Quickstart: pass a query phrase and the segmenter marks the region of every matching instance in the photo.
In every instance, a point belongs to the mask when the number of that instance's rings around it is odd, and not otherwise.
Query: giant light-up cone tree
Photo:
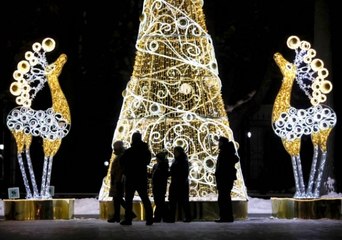
[[[132,76],[123,94],[123,104],[112,141],[122,140],[129,147],[132,133],[139,131],[149,146],[154,155],[160,151],[167,150],[170,161],[173,157],[173,148],[178,145],[183,146],[189,158],[190,166],[190,195],[196,199],[205,198],[216,195],[214,172],[218,150],[218,136],[224,136],[234,142],[234,137],[228,119],[221,94],[221,83],[218,73],[218,68],[211,37],[207,32],[203,10],[203,0],[145,0],[143,8],[136,47],[136,57]],[[247,196],[240,164],[236,163],[237,177],[232,192],[232,198],[236,200],[246,200]],[[110,175],[109,170],[100,192],[99,200],[105,200],[108,196],[108,185],[110,181]]]

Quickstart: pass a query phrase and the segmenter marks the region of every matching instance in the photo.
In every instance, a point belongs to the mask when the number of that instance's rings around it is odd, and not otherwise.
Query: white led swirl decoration
[[[296,187],[295,198],[318,198],[320,195],[320,190],[327,154],[327,142],[329,135],[337,120],[335,112],[329,106],[321,104],[327,100],[326,96],[332,89],[332,85],[330,81],[326,79],[329,71],[325,68],[322,59],[315,58],[316,52],[307,41],[302,41],[296,36],[290,36],[287,41],[287,46],[295,51],[295,59],[293,63],[288,62],[279,52],[274,55],[274,59],[283,75],[283,79],[281,87],[275,99],[272,116],[272,126],[274,131],[281,139],[284,147],[291,157]],[[314,148],[313,156],[309,179],[306,188],[303,176],[300,154],[301,136],[310,134]],[[309,98],[312,106],[306,109],[296,109],[290,105],[292,86],[295,81]]]
[[[224,136],[234,141],[233,133],[230,127],[221,94],[221,82],[218,76],[217,64],[211,39],[206,29],[202,7],[204,1],[192,0],[177,1],[173,0],[145,0],[144,4],[136,47],[136,55],[133,73],[123,94],[123,104],[112,141],[122,140],[128,147],[131,141],[131,135],[136,131],[142,132],[143,140],[149,144],[151,150],[154,155],[163,150],[167,150],[169,161],[173,160],[173,148],[178,145],[183,146],[189,158],[190,166],[190,195],[195,199],[217,199],[214,174],[218,148],[218,136]],[[246,191],[241,170],[240,163],[236,163],[237,176],[232,193],[233,199],[247,199]],[[109,171],[102,187],[100,199],[104,199],[108,196],[104,188],[108,187]]]
[[[61,141],[69,132],[71,121],[70,113],[68,104],[59,84],[58,78],[67,59],[66,54],[61,54],[55,62],[49,64],[46,57],[46,53],[55,49],[55,41],[51,38],[45,38],[41,43],[37,42],[32,45],[32,51],[25,52],[25,59],[19,62],[13,74],[14,81],[10,87],[10,91],[16,98],[16,102],[19,106],[10,111],[7,117],[7,125],[16,140],[18,159],[26,191],[26,198],[40,198],[45,199],[51,197],[49,191],[53,158],[61,145]],[[44,161],[40,193],[38,190],[29,149],[32,141],[32,137],[40,137],[43,139]],[[36,110],[31,108],[31,104],[38,92],[42,90],[47,81],[50,89],[52,101],[52,107],[45,110]],[[27,176],[24,163],[23,152],[25,152],[28,170],[31,182]]]

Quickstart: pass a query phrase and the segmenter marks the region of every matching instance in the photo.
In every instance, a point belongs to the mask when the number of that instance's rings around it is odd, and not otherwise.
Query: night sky
[[[75,6],[66,0],[35,0],[22,2],[10,1],[1,4],[0,13],[1,36],[0,41],[0,89],[2,120],[0,143],[5,143],[4,175],[0,182],[0,194],[6,193],[8,187],[19,186],[24,190],[15,155],[15,144],[5,124],[6,115],[15,106],[14,98],[8,91],[16,65],[35,41],[40,41],[46,37],[55,38],[57,46],[53,54],[47,55],[53,59],[62,52],[68,54],[68,60],[59,79],[70,106],[72,121],[70,133],[63,139],[61,148],[55,156],[51,183],[59,193],[98,193],[107,170],[103,163],[109,159],[111,152],[111,143],[116,123],[122,104],[122,93],[131,75],[134,62],[136,42],[143,0],[101,1],[89,1]],[[238,100],[245,99],[250,91],[256,90],[253,100],[229,113],[230,122],[238,140],[244,141],[242,132],[251,116],[256,113],[262,104],[272,104],[279,88],[282,77],[272,58],[275,52],[280,51],[289,59],[293,58],[286,46],[286,38],[291,35],[297,35],[302,39],[311,42],[328,66],[333,87],[334,100],[330,100],[339,118],[340,107],[336,104],[340,87],[339,80],[341,76],[337,51],[337,44],[341,42],[337,32],[338,12],[334,1],[327,1],[328,11],[328,18],[323,18],[327,23],[323,29],[319,29],[315,23],[315,0],[262,1],[258,0],[235,1],[219,0],[205,0],[204,9],[208,31],[212,37],[219,66],[219,75],[223,83],[222,94],[226,105],[234,105]],[[268,148],[263,154],[274,159],[280,155],[285,156],[288,170],[285,175],[293,184],[290,160],[282,148],[280,140],[276,138],[280,153]],[[35,173],[39,175],[43,160],[40,140],[36,138],[32,145],[32,159],[42,159],[34,162]],[[36,109],[44,109],[51,106],[50,97],[46,87],[37,97],[32,107]],[[337,160],[342,157],[335,147],[333,168],[334,174],[342,172],[341,163]],[[247,189],[260,190],[263,186],[248,182],[250,170],[242,168],[247,184]],[[332,146],[338,146],[341,133],[338,121]],[[324,41],[316,42],[320,49],[316,48],[315,37],[321,34],[331,39],[327,45]],[[341,177],[337,176],[337,190],[341,190]],[[325,11],[316,9],[316,17]],[[330,56],[331,61],[327,61],[323,56]],[[268,172],[272,171],[274,164],[269,166]],[[247,153],[243,152],[240,156],[244,157]],[[284,180],[278,179],[280,185]],[[273,176],[266,174],[265,178]]]

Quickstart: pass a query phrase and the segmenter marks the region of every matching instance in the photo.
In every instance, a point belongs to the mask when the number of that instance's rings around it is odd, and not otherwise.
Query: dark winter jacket
[[[169,193],[169,199],[176,198],[188,197],[189,193],[189,179],[188,181],[189,173],[189,163],[186,155],[185,153],[177,157],[176,157],[170,168],[171,184],[170,182]]]
[[[158,194],[160,195],[164,195],[166,194],[167,186],[167,182],[169,175],[169,165],[167,161],[167,160],[164,162],[155,163],[152,169],[152,187],[153,193],[154,195]]]
[[[216,185],[217,189],[222,190],[227,187],[230,188],[235,180],[236,180],[236,170],[235,165],[239,160],[238,156],[235,153],[234,143],[233,142],[229,142],[227,138],[221,138],[222,144],[219,148],[219,152],[216,165],[215,178],[216,176]]]
[[[131,147],[126,150],[120,159],[120,162],[123,168],[124,174],[126,178],[126,181],[132,181],[136,182],[143,181],[147,181],[147,165],[149,165],[151,160],[151,153],[149,149],[148,144],[142,141],[137,141],[132,143]]]

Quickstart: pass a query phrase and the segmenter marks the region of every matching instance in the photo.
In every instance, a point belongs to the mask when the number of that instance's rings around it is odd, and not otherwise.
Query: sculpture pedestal
[[[8,200],[4,199],[4,214],[5,220],[50,220],[65,219],[69,219],[73,218],[74,214],[74,199],[50,199],[44,200],[32,199],[34,200],[26,199]]]
[[[342,202],[342,198],[331,198],[307,199],[282,198],[271,198],[272,204],[272,216],[278,218],[282,218],[291,219],[295,218],[310,219],[318,219],[322,218],[335,219],[342,219],[342,214],[341,210]]]
[[[206,220],[209,221],[219,218],[219,214],[218,205],[216,201],[191,201],[190,206],[193,220],[204,221]],[[236,220],[247,219],[248,215],[248,201],[232,201],[234,217]],[[113,217],[114,212],[113,205],[112,201],[99,201],[100,219],[106,220]],[[145,215],[143,206],[142,202],[138,201],[133,201],[133,210],[137,217],[133,220],[145,220]],[[120,214],[122,219],[124,215],[124,210],[121,206]],[[153,202],[151,202],[153,208],[155,207]]]

